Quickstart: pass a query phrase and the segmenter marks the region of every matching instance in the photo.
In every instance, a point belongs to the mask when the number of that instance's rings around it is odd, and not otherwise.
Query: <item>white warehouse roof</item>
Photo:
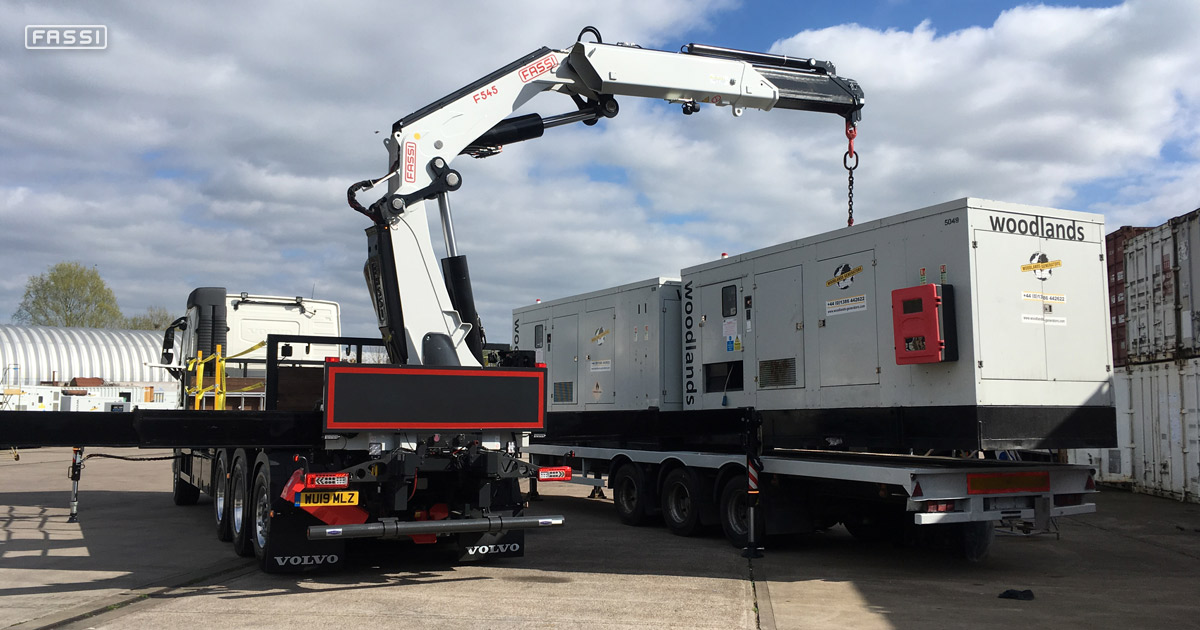
[[[0,324],[0,382],[9,385],[33,385],[46,381],[68,382],[75,377],[99,377],[110,383],[134,383],[172,381],[165,369],[148,367],[145,363],[159,363],[163,331],[125,330],[12,325]]]

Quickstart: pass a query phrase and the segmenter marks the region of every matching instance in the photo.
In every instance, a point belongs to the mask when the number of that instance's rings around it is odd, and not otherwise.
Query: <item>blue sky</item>
[[[672,51],[689,42],[825,59],[861,84],[868,98],[857,143],[856,214],[863,221],[967,196],[1101,213],[1111,229],[1124,224],[1155,225],[1200,206],[1200,51],[1200,3],[1184,0],[1026,4],[1011,2],[764,2],[728,0],[629,0],[564,4],[549,12],[537,2],[368,5],[370,10],[320,3],[298,11],[288,2],[177,4],[46,2],[33,0],[0,4],[0,24],[106,24],[110,47],[103,51],[28,51],[14,26],[0,37],[0,74],[7,88],[0,105],[0,261],[0,321],[12,316],[27,279],[66,259],[97,267],[129,315],[157,305],[179,312],[189,289],[205,285],[263,294],[311,295],[341,302],[346,333],[373,335],[373,318],[361,276],[367,222],[344,205],[344,190],[352,182],[385,174],[388,158],[375,131],[540,46],[567,47],[585,25],[596,25],[608,42],[624,41]],[[504,341],[514,307],[658,276],[716,258],[839,228],[846,219],[845,139],[838,117],[800,112],[749,112],[739,119],[713,107],[684,118],[675,106],[624,98],[619,116],[595,126],[558,128],[486,160],[457,159],[465,184],[453,197],[459,248],[471,261],[476,297],[492,340]],[[520,113],[559,114],[574,107],[556,95],[543,95]]]
[[[851,23],[878,30],[911,30],[927,19],[939,32],[946,33],[972,27],[990,27],[1003,11],[1025,3],[990,0],[927,0],[921,1],[883,0],[871,2],[854,1],[842,2],[745,2],[734,8],[718,12],[714,18],[714,28],[719,29],[726,47],[754,49],[794,35],[798,24],[804,29],[817,29]],[[1080,1],[1032,3],[1066,7],[1110,7],[1120,3],[1109,1]]]

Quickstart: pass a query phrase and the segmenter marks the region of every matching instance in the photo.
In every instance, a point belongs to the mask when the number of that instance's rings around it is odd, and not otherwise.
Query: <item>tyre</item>
[[[646,487],[645,475],[641,467],[636,464],[630,462],[619,467],[612,478],[613,500],[620,519],[624,524],[636,526],[644,524],[647,520],[649,515],[648,502],[649,494]]]
[[[220,452],[214,461],[212,491],[216,532],[218,540],[229,542],[232,538],[229,504],[229,476],[227,456],[224,452]]]
[[[686,468],[678,468],[668,473],[663,485],[661,496],[661,506],[664,523],[672,533],[682,536],[693,536],[700,531],[702,524],[700,516],[703,502],[703,482],[696,473]]]
[[[268,562],[271,544],[272,506],[270,487],[270,470],[269,463],[263,462],[260,456],[260,463],[256,466],[257,471],[251,493],[251,502],[249,522],[249,532],[254,556],[265,569],[269,569]]]
[[[749,507],[747,491],[747,479],[743,476],[733,476],[724,483],[721,491],[718,509],[718,518],[725,536],[735,548],[744,548],[748,545],[749,531]],[[756,542],[761,546],[765,533],[765,520],[762,516],[760,510],[755,522]]]
[[[245,453],[239,449],[235,455],[229,483],[229,514],[232,540],[235,552],[240,556],[247,557],[254,553],[252,541],[252,522],[248,463]]]
[[[193,505],[197,503],[200,493],[199,488],[186,481],[181,478],[182,466],[182,459],[183,455],[177,449],[173,463],[173,480],[172,497],[174,504],[180,506]]]

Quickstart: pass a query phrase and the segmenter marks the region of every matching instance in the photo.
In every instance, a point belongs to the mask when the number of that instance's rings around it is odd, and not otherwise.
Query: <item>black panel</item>
[[[469,368],[460,369],[392,366],[376,368],[364,366],[330,366],[328,370],[328,384],[326,428],[331,431],[378,428],[462,428],[541,427],[545,371],[541,369],[508,369],[504,370]]]
[[[938,450],[975,450],[1104,448],[1116,446],[1115,410],[1110,407],[956,407],[861,408],[761,411],[764,448],[841,449],[867,449],[891,452]],[[658,450],[721,450],[741,453],[742,417],[748,417],[750,410],[725,409],[721,410],[660,412],[656,410],[547,413],[545,436],[536,435],[533,442],[611,448],[644,448]]]
[[[0,427],[0,447],[63,447],[86,446],[158,448],[251,447],[306,447],[318,444],[321,439],[321,414],[313,412],[305,413],[249,411],[137,410],[133,412],[5,412]]]
[[[137,416],[136,427],[140,442],[136,445],[143,448],[158,447],[270,447],[277,448],[318,446],[322,440],[321,412],[259,411],[209,411],[139,410],[131,414]]]
[[[700,450],[737,453],[745,452],[743,440],[747,427],[746,421],[753,414],[753,410],[744,408],[723,409],[688,412],[661,412],[657,410],[625,411],[553,412],[546,414],[545,432],[534,434],[532,443],[562,444],[608,448],[639,448],[653,450]]]
[[[139,446],[139,439],[134,428],[134,414],[126,412],[5,411],[0,416],[0,448],[16,447],[89,446],[134,447]]]
[[[1116,416],[1113,407],[1051,407],[1029,406],[994,407],[964,406],[858,408],[814,410],[761,411],[764,425],[764,441],[769,445],[782,448],[859,448],[893,450],[950,450],[977,450],[1088,448],[1103,448],[1116,446]]]
[[[944,346],[943,361],[948,362],[958,361],[958,349],[957,318],[954,286],[947,284],[939,284],[940,297],[942,301],[941,316],[942,333]]]

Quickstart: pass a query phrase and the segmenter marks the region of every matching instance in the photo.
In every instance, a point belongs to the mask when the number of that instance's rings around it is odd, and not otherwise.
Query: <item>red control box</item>
[[[895,358],[898,365],[933,363],[957,360],[957,338],[955,326],[953,286],[944,284],[926,284],[892,291],[892,306]]]

